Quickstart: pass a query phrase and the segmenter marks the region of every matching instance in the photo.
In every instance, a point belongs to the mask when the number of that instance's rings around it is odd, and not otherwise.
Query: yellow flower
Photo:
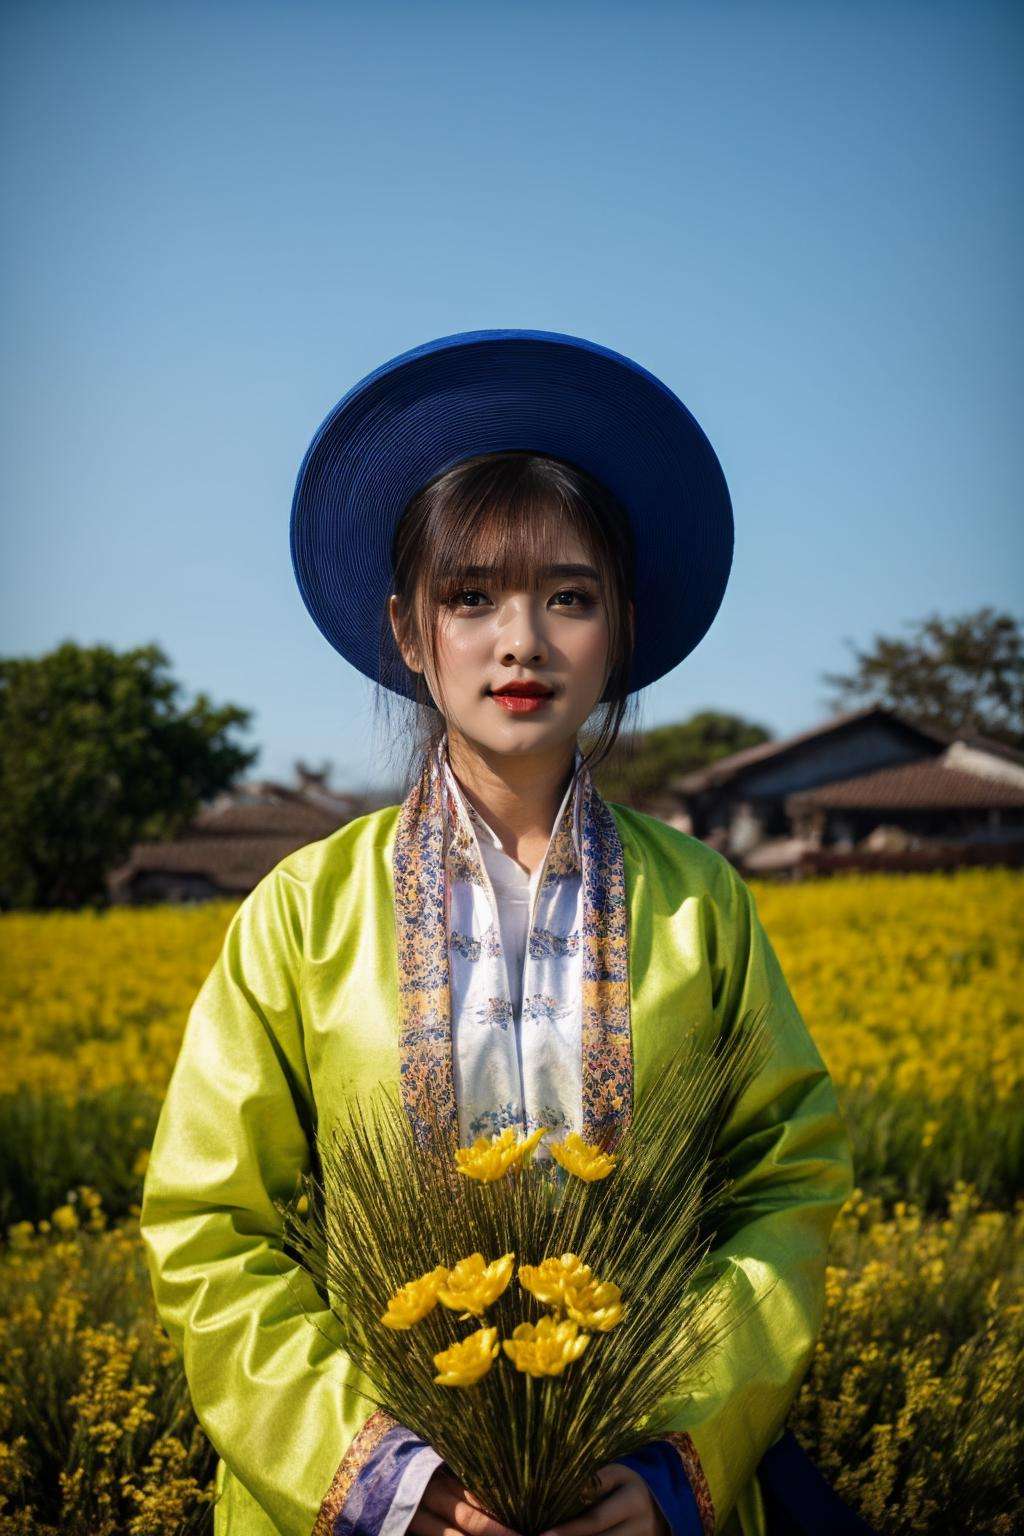
[[[379,1319],[384,1325],[396,1330],[408,1329],[431,1311],[438,1299],[438,1289],[449,1273],[447,1266],[439,1265],[416,1279],[405,1284],[389,1298],[387,1311]]]
[[[546,1258],[537,1266],[521,1265],[518,1272],[520,1284],[543,1304],[561,1311],[584,1328],[607,1331],[620,1321],[623,1311],[620,1288],[611,1281],[600,1281],[575,1253],[567,1252],[556,1258]]]
[[[438,1384],[448,1386],[469,1386],[478,1381],[490,1368],[499,1351],[498,1335],[496,1327],[481,1327],[452,1346],[433,1355],[433,1361],[439,1372],[433,1379]]]
[[[612,1172],[616,1159],[615,1154],[604,1153],[595,1145],[586,1141],[573,1130],[560,1142],[549,1143],[549,1149],[558,1163],[576,1176],[589,1182],[602,1179]]]
[[[550,1128],[545,1126],[537,1129],[525,1138],[519,1139],[513,1128],[506,1128],[500,1135],[489,1138],[479,1136],[470,1148],[458,1148],[455,1153],[456,1164],[459,1172],[483,1182],[491,1182],[503,1176],[509,1168],[523,1162]]]
[[[70,1204],[64,1204],[57,1208],[51,1213],[53,1223],[59,1230],[68,1232],[76,1230],[79,1224],[76,1213]]]
[[[486,1265],[482,1253],[476,1252],[461,1260],[447,1272],[447,1278],[438,1286],[437,1297],[448,1308],[462,1312],[462,1316],[479,1315],[506,1289],[511,1277],[514,1253],[508,1253]]]
[[[579,1331],[578,1324],[572,1320],[558,1321],[550,1315],[541,1319],[537,1324],[521,1323],[514,1329],[511,1339],[503,1340],[503,1349],[518,1369],[533,1376],[560,1375],[568,1363],[580,1357],[591,1335]]]
[[[590,1267],[584,1264],[575,1253],[567,1252],[558,1257],[547,1257],[537,1266],[525,1264],[519,1266],[518,1275],[521,1286],[537,1298],[543,1305],[564,1307],[567,1288],[585,1285],[593,1279]]]
[[[567,1284],[563,1304],[569,1318],[577,1322],[581,1327],[598,1331],[608,1331],[620,1321],[623,1311],[620,1288],[611,1281],[599,1282],[592,1279],[580,1285]]]

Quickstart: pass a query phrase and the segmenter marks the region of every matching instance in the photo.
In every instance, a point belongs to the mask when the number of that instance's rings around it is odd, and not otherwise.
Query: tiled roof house
[[[996,856],[1017,863],[1024,852],[1024,755],[1000,742],[976,735],[959,737],[878,705],[832,717],[815,728],[781,740],[761,743],[673,781],[692,832],[720,849],[751,873],[790,870],[829,850],[851,862],[880,863],[886,851],[910,856],[905,867],[924,866],[928,856],[960,850],[962,862]]]
[[[160,901],[192,901],[245,896],[290,851],[328,835],[367,808],[358,797],[336,794],[324,787],[324,774],[310,772],[298,764],[299,786],[295,788],[268,780],[244,782],[206,806],[183,833],[171,841],[136,843],[127,861],[109,876],[108,887],[112,903],[142,904]]]

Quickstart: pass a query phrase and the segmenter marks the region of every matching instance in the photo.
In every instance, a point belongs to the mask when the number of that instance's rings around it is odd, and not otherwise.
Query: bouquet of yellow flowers
[[[436,1121],[416,1135],[401,1104],[383,1090],[317,1141],[317,1171],[305,1176],[296,1199],[281,1208],[287,1249],[312,1276],[342,1326],[347,1352],[371,1384],[373,1401],[430,1443],[489,1513],[524,1536],[545,1530],[593,1501],[597,1468],[659,1436],[658,1410],[697,1384],[724,1332],[716,1304],[719,1283],[700,1270],[730,1201],[729,1159],[718,1152],[722,1131],[759,1065],[765,1044],[765,1013],[745,1016],[710,1046],[691,1033],[673,1055],[614,1146],[589,1143],[573,1132],[555,1139],[547,1126],[522,1137],[512,1130],[456,1148]]]

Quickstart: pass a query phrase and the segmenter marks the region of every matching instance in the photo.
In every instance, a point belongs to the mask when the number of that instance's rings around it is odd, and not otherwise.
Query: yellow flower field
[[[1016,871],[967,869],[952,875],[854,876],[794,885],[752,884],[760,911],[802,1012],[836,1079],[845,1084],[880,1082],[942,1100],[982,1074],[1001,1099],[1019,1094],[1024,1076],[1024,1017],[1020,989],[1024,968],[1024,878]],[[108,913],[5,914],[0,920],[0,1034],[10,1088],[50,1089],[69,1095],[128,1083],[161,1093],[172,1067],[186,1012],[216,954],[234,903],[209,903],[183,908],[118,909]]]
[[[952,875],[850,876],[795,885],[753,883],[758,907],[802,1012],[837,1084],[853,1139],[859,1187],[840,1216],[833,1241],[826,1326],[790,1424],[832,1480],[881,1533],[1009,1532],[1024,1528],[1024,1495],[1014,1489],[1015,1466],[1024,1462],[1024,1285],[1021,1256],[1024,1233],[1024,874],[975,868]],[[0,1203],[0,1536],[125,1532],[138,1536],[210,1532],[211,1452],[191,1413],[180,1367],[154,1318],[137,1235],[137,1205],[149,1142],[189,1008],[216,955],[234,903],[197,907],[0,917]]]
[[[0,1036],[9,1089],[47,1090],[69,1096],[131,1084],[161,1096],[173,1065],[188,1008],[215,958],[235,902],[215,902],[188,907],[120,908],[104,913],[7,914],[0,917]]]
[[[951,875],[857,876],[793,886],[754,885],[760,911],[796,999],[836,1079],[845,1087],[884,1085],[893,1092],[913,1092],[939,1105],[982,1081],[1000,1101],[1019,1097],[1024,1077],[1024,877],[1017,871],[966,869]]]

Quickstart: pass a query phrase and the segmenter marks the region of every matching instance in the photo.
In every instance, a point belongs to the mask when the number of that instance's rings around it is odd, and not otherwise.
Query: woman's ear
[[[392,593],[389,598],[389,617],[395,640],[404,661],[408,668],[414,672],[422,671],[418,650],[414,644],[405,641],[402,634],[400,618],[400,604],[397,594]]]

